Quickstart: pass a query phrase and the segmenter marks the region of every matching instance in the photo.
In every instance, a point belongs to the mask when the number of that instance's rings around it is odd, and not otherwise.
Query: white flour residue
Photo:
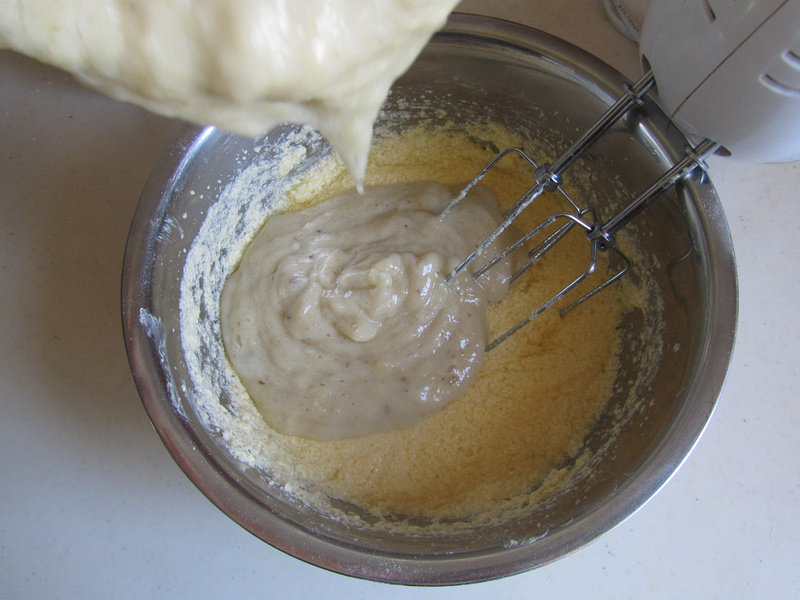
[[[184,239],[184,232],[182,227],[176,219],[172,217],[167,217],[164,221],[161,229],[158,234],[158,240],[160,243],[164,243],[168,242],[170,236],[175,235],[180,239]]]
[[[166,347],[166,334],[164,328],[163,322],[144,308],[140,308],[139,315],[139,321],[143,328],[147,336],[153,343],[156,348],[161,365],[167,375],[165,378],[168,395],[172,406],[181,417],[186,418],[186,415],[173,379]]]

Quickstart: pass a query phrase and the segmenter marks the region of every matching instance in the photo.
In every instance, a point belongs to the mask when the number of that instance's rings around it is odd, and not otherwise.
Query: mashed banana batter
[[[229,357],[268,424],[283,433],[318,439],[343,439],[409,426],[447,405],[472,383],[483,359],[488,334],[487,303],[501,298],[511,271],[508,261],[495,266],[477,281],[466,271],[446,282],[447,275],[502,219],[495,199],[483,188],[476,189],[443,218],[439,216],[455,194],[445,186],[429,183],[368,188],[363,195],[353,191],[307,209],[271,217],[248,248],[237,270],[228,279],[221,298],[221,328]]]

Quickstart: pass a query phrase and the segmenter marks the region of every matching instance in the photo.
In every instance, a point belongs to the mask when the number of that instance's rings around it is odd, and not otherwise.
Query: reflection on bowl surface
[[[714,190],[706,179],[694,178],[652,204],[626,233],[638,251],[635,275],[583,314],[553,315],[539,327],[586,340],[574,365],[560,357],[540,368],[560,371],[574,394],[549,410],[580,431],[575,405],[590,398],[602,400],[566,457],[555,454],[560,470],[536,466],[538,433],[519,445],[524,452],[500,468],[528,474],[514,483],[524,491],[496,486],[492,499],[504,498],[502,512],[474,504],[475,490],[488,489],[493,469],[477,470],[474,485],[444,485],[432,496],[417,489],[417,512],[390,486],[387,493],[350,497],[330,474],[319,490],[299,483],[314,475],[315,456],[307,441],[281,436],[267,428],[229,365],[219,330],[219,293],[246,246],[270,212],[302,199],[346,189],[348,180],[330,149],[313,131],[289,126],[276,129],[260,140],[246,140],[211,128],[187,131],[151,176],[132,224],[123,274],[123,319],[132,371],[147,411],[175,460],[214,503],[252,533],[296,557],[335,571],[384,582],[446,584],[490,579],[537,567],[580,547],[620,522],[654,494],[688,454],[710,416],[728,365],[736,314],[735,272],[729,234]],[[497,147],[510,141],[524,145],[537,159],[548,160],[594,120],[623,88],[622,76],[579,50],[542,33],[503,22],[456,15],[394,87],[378,125],[370,178],[373,183],[433,179],[452,185],[468,179]],[[654,104],[647,103],[598,142],[576,166],[568,187],[606,215],[650,182],[682,152],[684,141]],[[346,480],[347,458],[363,455],[369,443],[344,441],[333,455],[343,466],[340,480]],[[489,354],[489,363],[521,364],[522,341]],[[588,311],[606,314],[617,304],[622,317],[608,329]],[[509,420],[529,430],[537,425],[531,406]],[[513,196],[524,175],[513,174],[494,191]],[[389,482],[405,460],[390,449],[397,462],[384,470]],[[409,440],[390,432],[383,442],[395,435],[396,449],[409,448]],[[509,402],[496,401],[488,410],[505,410]],[[422,434],[416,452],[423,452],[427,438]],[[457,432],[470,441],[469,427]],[[476,452],[487,444],[466,444]]]

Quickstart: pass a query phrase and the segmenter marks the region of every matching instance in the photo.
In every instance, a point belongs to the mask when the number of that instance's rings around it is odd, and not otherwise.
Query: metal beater
[[[559,311],[563,315],[624,276],[632,262],[615,244],[615,233],[660,194],[698,169],[707,169],[705,159],[721,147],[749,161],[800,160],[800,3],[796,0],[764,0],[747,4],[727,3],[715,12],[707,1],[663,0],[653,3],[643,26],[641,48],[643,63],[652,65],[586,132],[552,163],[539,165],[519,147],[505,148],[464,188],[442,212],[443,217],[504,157],[517,154],[533,168],[535,183],[506,211],[502,223],[451,272],[451,278],[472,264],[543,192],[560,193],[568,209],[551,215],[473,273],[476,279],[502,260],[534,239],[535,246],[527,251],[527,259],[511,277],[510,284],[555,247],[575,226],[584,231],[590,247],[590,260],[586,269],[515,325],[488,344],[486,350],[492,350],[584,282],[597,270],[599,252],[612,252],[620,258],[621,267],[615,270],[601,283]],[[588,148],[631,109],[642,103],[644,96],[657,84],[661,103],[672,119],[701,141],[687,148],[683,157],[619,212],[605,222],[598,222],[594,208],[580,206],[562,188],[562,175]],[[683,41],[706,53],[687,64],[679,50]]]

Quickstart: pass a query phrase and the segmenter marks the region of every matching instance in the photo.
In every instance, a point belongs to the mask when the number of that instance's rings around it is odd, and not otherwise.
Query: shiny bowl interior
[[[737,288],[730,234],[716,194],[707,177],[695,176],[658,200],[637,218],[636,231],[645,252],[658,267],[642,275],[655,281],[663,299],[663,353],[649,375],[614,398],[585,443],[587,447],[605,448],[589,475],[521,518],[494,528],[460,532],[451,536],[397,535],[332,521],[307,506],[298,505],[268,481],[268,476],[236,463],[220,442],[218,432],[206,430],[200,423],[186,387],[189,381],[181,345],[178,303],[185,256],[209,208],[255,146],[268,146],[281,127],[260,140],[245,139],[210,128],[186,130],[150,177],[133,220],[124,262],[122,304],[125,338],[133,374],[147,412],[174,459],[204,494],[239,524],[278,549],[329,570],[374,580],[412,584],[453,584],[497,578],[541,566],[576,549],[618,524],[650,498],[686,458],[710,417],[726,373],[734,337]],[[505,22],[456,14],[395,86],[386,107],[390,113],[417,97],[444,97],[460,106],[459,118],[469,118],[469,106],[476,117],[497,121],[515,130],[548,131],[553,146],[562,147],[574,132],[591,124],[624,88],[624,77],[583,51],[543,33]],[[596,194],[608,204],[597,208],[607,213],[623,200],[619,190],[641,190],[682,153],[686,141],[653,102],[648,101],[592,148],[578,167],[591,172]],[[627,374],[641,371],[638,342],[631,335],[621,369]],[[617,410],[633,393],[640,398],[636,410]],[[638,318],[633,314],[624,326],[635,332]],[[608,438],[612,425],[618,425],[619,434]]]

